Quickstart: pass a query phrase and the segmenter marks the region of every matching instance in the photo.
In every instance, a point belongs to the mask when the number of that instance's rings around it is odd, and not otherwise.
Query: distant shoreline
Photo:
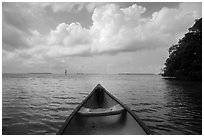
[[[118,73],[118,75],[154,75],[156,74],[150,73]]]
[[[53,74],[51,73],[27,73],[30,74]]]
[[[70,75],[74,74],[81,75],[87,75],[85,74],[90,75],[157,75],[159,74],[147,73],[114,73],[116,74],[112,73],[70,73],[67,75],[71,74]],[[33,73],[1,73],[4,74],[63,74],[64,76],[64,73],[52,73],[48,72],[42,73],[38,72],[40,73],[36,72],[31,72]]]

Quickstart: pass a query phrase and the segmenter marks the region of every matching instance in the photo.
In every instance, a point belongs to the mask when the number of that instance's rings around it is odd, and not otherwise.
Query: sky
[[[71,2],[63,3],[42,3],[25,3],[3,2],[2,7],[2,73],[41,73],[45,72],[56,73],[64,73],[65,68],[70,73],[105,73],[109,74],[116,73],[152,73],[156,74],[160,73],[168,56],[168,48],[177,43],[194,23],[195,19],[202,18],[202,2],[186,2],[182,3],[168,2],[163,3],[161,2],[136,2],[132,3],[128,2],[99,2],[93,3],[87,2],[83,3],[81,2],[75,3]]]

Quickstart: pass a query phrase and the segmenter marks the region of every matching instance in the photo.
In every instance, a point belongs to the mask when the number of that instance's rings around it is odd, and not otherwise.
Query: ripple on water
[[[63,121],[59,121],[56,119],[57,120],[53,119],[41,119],[41,122],[48,126],[49,126],[50,129],[56,131],[55,134],[61,126],[62,122],[65,122]]]
[[[148,106],[153,104],[147,103],[132,103],[132,105],[137,106]]]
[[[28,123],[24,122],[25,123],[12,123],[8,125],[10,126],[4,126],[3,128],[4,134],[8,134],[12,135],[12,134],[16,135],[20,135],[27,134],[29,130],[29,128]],[[16,132],[13,132],[14,131]]]
[[[85,92],[81,92],[79,94],[84,95],[88,95],[90,94]]]
[[[66,97],[62,96],[58,96],[56,97],[51,97],[53,98],[66,100],[67,99],[76,99],[76,97]]]
[[[4,125],[11,123],[11,122],[13,118],[14,117],[10,117],[6,116],[7,117],[3,116],[2,119],[2,123],[4,123]]]
[[[160,135],[166,132],[170,132],[171,131],[165,128],[154,126],[149,126],[151,125],[147,126],[151,129],[152,132],[153,130],[153,134],[159,134],[156,132],[161,131],[159,132],[160,134]]]
[[[145,113],[143,112],[147,113],[158,112],[156,110],[149,108],[150,109],[146,108],[141,108],[143,109],[135,109],[137,110],[133,109],[133,112],[140,113]]]

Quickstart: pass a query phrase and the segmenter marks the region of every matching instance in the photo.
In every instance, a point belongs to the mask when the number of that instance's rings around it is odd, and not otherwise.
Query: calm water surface
[[[56,133],[65,120],[74,109],[91,91],[98,83],[104,86],[108,91],[130,107],[144,122],[150,129],[155,134],[202,134],[202,82],[192,82],[172,81],[163,79],[159,76],[155,75],[104,75],[82,74],[74,74],[66,76],[58,74],[3,74],[2,83],[2,133],[5,134],[57,134]]]

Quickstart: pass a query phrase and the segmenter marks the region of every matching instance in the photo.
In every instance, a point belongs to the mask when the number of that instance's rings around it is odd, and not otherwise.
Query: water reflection
[[[172,130],[173,128],[172,134],[180,134],[181,131],[183,135],[184,134],[202,134],[202,87],[202,83],[200,82],[188,82],[182,81],[184,82],[178,81],[173,81],[165,80],[166,86],[166,91],[167,91],[164,97],[167,101],[165,107],[167,113],[169,125],[171,125]],[[164,126],[167,127],[167,126],[168,125]]]

